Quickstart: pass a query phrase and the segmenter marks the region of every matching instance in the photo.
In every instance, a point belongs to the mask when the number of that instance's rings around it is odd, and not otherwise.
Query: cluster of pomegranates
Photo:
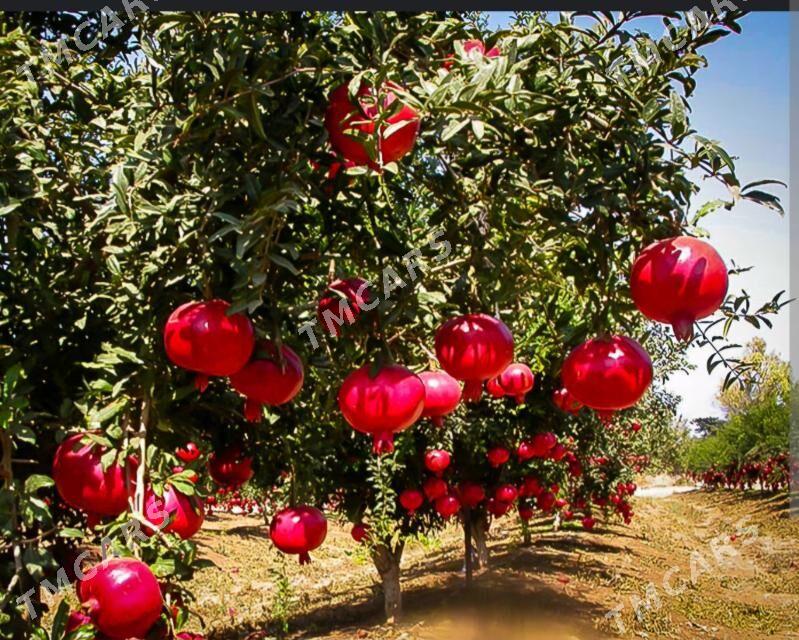
[[[762,460],[752,460],[739,463],[733,462],[721,469],[712,467],[702,472],[689,472],[689,476],[695,482],[701,482],[706,488],[711,489],[725,488],[729,489],[748,490],[758,487],[763,491],[769,490],[774,492],[789,488],[791,474],[789,453],[781,453]]]

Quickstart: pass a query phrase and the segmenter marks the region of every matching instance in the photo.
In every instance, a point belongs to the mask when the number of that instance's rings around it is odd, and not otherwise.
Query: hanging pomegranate
[[[534,445],[531,440],[524,440],[518,445],[517,450],[517,457],[520,462],[524,462],[536,456],[536,450]]]
[[[202,499],[197,496],[188,496],[178,491],[171,485],[167,484],[164,488],[163,496],[156,495],[152,488],[148,487],[145,494],[145,514],[149,522],[159,527],[162,532],[175,534],[184,540],[191,538],[198,532],[204,522],[204,505]],[[168,520],[168,524],[164,525]]]
[[[502,373],[512,360],[514,345],[513,337],[506,325],[500,320],[485,314],[468,314],[453,318],[443,324],[438,330],[435,337],[435,350],[440,364],[450,375],[465,382],[463,393],[464,399],[471,402],[479,401],[482,391],[482,382]]]
[[[246,398],[244,412],[246,419],[252,422],[259,420],[262,416],[262,405],[279,406],[292,400],[301,389],[304,379],[304,369],[299,356],[288,346],[282,345],[280,351],[282,358],[281,362],[276,345],[271,341],[263,341],[258,343],[254,357],[249,363],[229,378],[231,386]]]
[[[370,525],[363,523],[357,523],[353,525],[351,531],[351,535],[355,542],[360,543],[367,537],[370,529]]]
[[[536,433],[532,440],[533,457],[547,458],[557,444],[557,438],[552,432]]]
[[[527,365],[520,363],[513,363],[508,366],[500,375],[498,380],[499,384],[506,394],[513,396],[518,404],[524,403],[525,395],[533,388],[535,380],[533,373]]]
[[[76,582],[76,590],[78,598],[97,630],[110,640],[124,640],[135,637],[144,637],[161,616],[163,601],[159,584],[149,567],[139,560],[132,558],[112,558],[102,562],[85,573],[86,579]]]
[[[495,446],[488,450],[486,456],[491,467],[497,468],[505,464],[510,459],[510,452],[505,448],[501,446]]]
[[[475,482],[465,481],[458,487],[458,495],[461,503],[467,508],[471,509],[475,508],[481,504],[485,498],[485,491],[481,485]]]
[[[428,470],[438,476],[441,476],[445,470],[449,467],[451,461],[451,457],[450,453],[444,450],[430,450],[425,453],[424,460],[424,464]]]
[[[431,422],[437,427],[443,427],[443,417],[455,411],[460,401],[462,392],[461,387],[457,380],[444,371],[437,370],[435,371],[426,371],[419,374],[425,388],[425,401],[422,416],[431,418]]]
[[[127,510],[129,496],[133,495],[137,461],[130,456],[127,460],[126,465],[131,484],[129,493],[126,486],[126,473],[124,468],[117,463],[111,464],[104,472],[101,459],[107,448],[90,440],[88,433],[78,433],[67,437],[58,448],[53,461],[52,476],[59,494],[67,504],[88,514],[91,527],[102,517],[115,517]]]
[[[200,450],[194,442],[188,442],[185,446],[176,450],[176,455],[182,462],[187,463],[195,461],[201,454]]]
[[[207,386],[209,376],[229,376],[243,367],[250,358],[255,344],[254,330],[249,318],[239,313],[228,315],[229,303],[219,299],[187,303],[179,307],[169,316],[164,329],[164,344],[168,358],[176,365],[196,373],[195,386],[202,392]]]
[[[400,102],[395,92],[399,86],[387,81],[379,93],[363,82],[357,93],[357,104],[351,101],[347,84],[340,85],[331,93],[325,117],[325,126],[333,149],[346,159],[360,166],[365,165],[379,171],[385,164],[398,161],[413,149],[420,127],[419,114],[410,106],[400,103],[399,109],[394,103]],[[388,114],[377,128],[377,121],[382,115]],[[382,100],[382,109],[378,103]]]
[[[208,465],[209,473],[214,481],[219,484],[224,486],[237,487],[247,482],[253,476],[252,465],[252,458],[243,455],[240,446],[232,446],[219,453],[213,452],[209,458]]]
[[[726,296],[728,285],[728,272],[723,260],[711,245],[696,238],[681,236],[658,241],[646,247],[634,261],[630,278],[631,295],[636,306],[647,317],[658,322],[671,324],[678,340],[688,341],[692,338],[694,321],[713,314],[720,307]]]
[[[556,462],[561,461],[565,457],[568,452],[568,450],[566,446],[558,442],[550,451],[548,455],[549,459],[550,459]]]
[[[550,491],[546,491],[539,494],[536,498],[536,503],[538,507],[542,512],[547,513],[552,510],[556,500],[555,494]]]
[[[518,490],[513,484],[503,484],[496,488],[494,495],[495,500],[502,502],[509,503],[515,502],[518,497]]]
[[[339,407],[347,422],[357,431],[372,435],[374,440],[373,451],[377,454],[393,452],[393,434],[408,428],[419,418],[424,408],[425,388],[420,378],[408,369],[398,365],[387,365],[380,368],[374,376],[370,376],[370,366],[366,365],[352,372],[345,380],[340,389],[338,396]]]
[[[501,517],[505,515],[510,509],[512,504],[499,501],[494,498],[490,498],[487,502],[486,506],[486,510],[495,517]]]
[[[533,508],[528,505],[520,504],[518,507],[518,512],[520,519],[527,522],[533,518],[534,512]]]
[[[590,515],[582,518],[581,522],[582,526],[585,530],[589,531],[593,530],[596,522],[594,518]]]
[[[448,519],[459,512],[461,507],[460,503],[457,497],[451,494],[450,494],[439,497],[435,501],[435,509],[444,519]]]
[[[565,360],[562,371],[563,380],[570,393],[585,405],[593,409],[607,412],[623,409],[634,405],[645,392],[652,380],[653,373],[651,360],[646,352],[636,341],[624,336],[611,336],[607,338],[596,338],[585,342],[574,349]]]
[[[501,385],[498,376],[489,379],[486,383],[486,390],[489,395],[494,398],[501,398],[506,395],[505,391]]]
[[[404,509],[408,512],[408,515],[412,516],[422,505],[424,501],[424,496],[418,489],[406,489],[401,492],[399,498],[400,503]]]
[[[440,478],[436,477],[429,477],[423,484],[423,490],[426,497],[429,502],[433,502],[440,497],[445,495],[449,492],[449,488],[446,482]]]
[[[560,410],[573,415],[577,415],[584,405],[578,400],[564,387],[553,392],[553,402]]]
[[[341,329],[343,325],[351,326],[356,322],[362,311],[372,310],[377,300],[371,289],[368,281],[358,277],[334,280],[328,287],[317,304],[317,316],[320,323],[332,337],[338,337],[341,333]]]
[[[322,512],[311,506],[304,505],[297,507],[292,507],[284,509],[275,515],[270,526],[270,537],[277,548],[285,554],[298,554],[300,565],[310,563],[311,559],[309,552],[317,548],[324,542],[327,532],[327,521]]]

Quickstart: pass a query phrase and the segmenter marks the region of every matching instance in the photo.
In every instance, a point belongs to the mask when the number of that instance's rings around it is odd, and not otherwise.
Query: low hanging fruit
[[[252,458],[243,455],[240,446],[232,446],[219,453],[212,453],[208,462],[209,473],[214,481],[223,486],[237,487],[247,482],[253,476],[252,463]]]
[[[513,396],[518,404],[522,404],[527,393],[533,389],[535,381],[534,375],[528,366],[522,363],[512,363],[501,373],[498,379],[498,383],[507,395]]]
[[[145,514],[149,522],[159,527],[161,532],[177,534],[183,540],[191,539],[200,529],[204,520],[204,505],[202,499],[194,495],[189,496],[180,492],[168,483],[164,488],[162,496],[158,496],[149,486],[145,494]],[[145,526],[145,532],[149,533],[149,529]]]
[[[461,502],[466,508],[473,509],[480,505],[485,500],[485,491],[481,485],[474,482],[467,481],[460,484],[458,491],[458,495]]]
[[[352,526],[351,532],[351,536],[356,542],[360,543],[364,541],[368,535],[370,528],[369,524],[361,523],[357,523]]]
[[[494,495],[494,498],[498,501],[508,503],[514,503],[518,497],[518,490],[513,484],[503,484],[496,488]]]
[[[541,511],[545,513],[551,511],[555,504],[556,500],[555,494],[550,491],[546,491],[539,494],[536,498],[536,504]]]
[[[696,320],[709,316],[719,309],[726,296],[728,287],[728,272],[723,260],[710,244],[693,237],[681,236],[658,241],[646,247],[634,261],[630,278],[631,296],[638,309],[647,317],[658,322],[671,324],[678,340],[689,341],[693,335],[693,326]]]
[[[534,512],[533,508],[528,505],[520,504],[518,507],[518,512],[521,520],[527,522],[533,518]]]
[[[574,349],[564,361],[562,372],[563,381],[571,394],[586,406],[599,411],[611,412],[632,406],[642,397],[652,380],[653,370],[651,361],[647,353],[636,341],[624,336],[611,336],[606,338],[596,338],[583,343]]]
[[[435,501],[435,509],[444,519],[448,519],[459,512],[461,508],[461,505],[457,497],[451,494],[450,494],[439,497]]]
[[[398,365],[387,365],[382,367],[371,377],[371,366],[367,365],[352,372],[344,381],[338,395],[339,407],[346,421],[357,431],[372,435],[374,440],[373,451],[377,454],[393,452],[393,434],[410,427],[421,415],[424,408],[425,388],[420,378],[408,369]]]
[[[451,461],[451,457],[450,453],[444,450],[430,450],[425,453],[424,460],[425,467],[432,473],[440,477],[449,466]]]
[[[399,501],[402,506],[408,513],[411,516],[421,507],[424,502],[424,496],[418,489],[404,489],[399,496]]]
[[[317,304],[317,317],[320,323],[332,337],[338,337],[341,333],[341,327],[345,325],[350,326],[354,324],[362,312],[373,308],[377,300],[370,287],[369,282],[361,278],[355,277],[353,278],[335,280],[329,285]]]
[[[320,546],[324,542],[327,532],[327,521],[322,512],[311,506],[304,505],[297,507],[292,507],[284,509],[275,515],[270,526],[270,537],[277,548],[285,554],[298,554],[300,565],[310,563],[311,559],[309,553]]]
[[[488,450],[486,456],[491,467],[497,468],[505,464],[510,459],[510,452],[505,448],[501,446],[495,446]]]
[[[141,561],[131,558],[114,558],[104,561],[85,573],[86,579],[76,582],[76,590],[78,598],[97,630],[110,640],[124,640],[135,637],[143,638],[160,618],[163,605],[163,600],[159,584],[149,567]]]
[[[577,415],[584,405],[578,400],[564,387],[553,392],[553,401],[556,406],[563,411],[573,415]]]
[[[168,357],[175,365],[196,373],[195,386],[202,392],[207,386],[209,376],[229,376],[242,368],[249,360],[255,345],[254,329],[250,321],[245,315],[238,313],[228,315],[229,303],[216,299],[207,301],[186,303],[174,311],[168,318],[163,333],[165,349]]]
[[[437,477],[429,477],[423,484],[423,490],[426,497],[429,502],[433,502],[439,498],[445,495],[449,492],[449,487],[445,481]]]
[[[502,373],[511,362],[513,358],[514,343],[512,334],[503,322],[486,314],[468,314],[453,318],[443,324],[438,330],[435,337],[435,351],[442,368],[455,378],[465,381],[463,396],[466,401],[477,402],[482,394],[482,382]]]
[[[188,442],[185,446],[176,450],[176,455],[182,462],[187,463],[195,461],[201,454],[200,450],[194,442]]]
[[[541,433],[535,434],[532,440],[533,457],[547,458],[557,444],[557,437],[550,432]]]
[[[510,509],[512,505],[511,504],[496,500],[495,498],[490,498],[487,502],[486,506],[486,510],[495,517],[501,517],[505,515]]]
[[[67,504],[88,514],[91,527],[102,517],[115,517],[127,510],[129,497],[133,494],[134,489],[133,482],[138,464],[134,458],[128,457],[126,464],[131,483],[130,492],[126,486],[126,471],[120,464],[113,463],[104,472],[102,460],[107,448],[92,441],[87,433],[79,433],[67,437],[58,448],[53,461],[52,476],[59,494]]]
[[[446,372],[441,370],[427,371],[418,374],[425,387],[425,401],[422,416],[430,418],[435,427],[443,427],[443,418],[454,411],[460,402],[462,393],[460,383]]]
[[[263,341],[258,343],[254,357],[248,364],[229,378],[231,386],[246,398],[244,412],[245,418],[253,423],[262,417],[262,405],[279,406],[290,401],[298,394],[304,382],[304,369],[299,357],[288,345],[282,345],[280,351],[282,358],[281,362],[276,345],[271,341]]]
[[[394,91],[400,90],[397,84],[386,82],[378,93],[366,83],[361,84],[357,92],[356,103],[351,100],[347,84],[340,85],[331,93],[325,117],[325,125],[332,148],[346,159],[360,166],[367,165],[379,171],[384,165],[399,160],[413,149],[420,127],[419,113],[409,106],[402,103]],[[381,115],[385,116],[377,127]]]

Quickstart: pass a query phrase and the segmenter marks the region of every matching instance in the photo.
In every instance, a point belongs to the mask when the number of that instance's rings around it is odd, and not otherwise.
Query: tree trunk
[[[486,540],[487,540],[488,522],[486,514],[478,511],[471,514],[471,536],[474,553],[474,569],[484,570],[488,568],[489,555]]]
[[[528,546],[532,544],[531,529],[528,521],[522,521],[522,525],[523,543],[524,546]]]
[[[401,542],[398,547],[392,551],[387,545],[379,544],[372,550],[372,559],[381,578],[384,601],[385,614],[388,622],[393,623],[400,618],[402,611],[402,598],[400,578],[400,563],[404,546]]]

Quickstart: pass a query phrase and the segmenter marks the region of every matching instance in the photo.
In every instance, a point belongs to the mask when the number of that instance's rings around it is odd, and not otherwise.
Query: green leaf
[[[35,474],[28,477],[25,481],[25,491],[28,493],[33,493],[42,488],[55,486],[52,478],[46,475],[40,474]]]

